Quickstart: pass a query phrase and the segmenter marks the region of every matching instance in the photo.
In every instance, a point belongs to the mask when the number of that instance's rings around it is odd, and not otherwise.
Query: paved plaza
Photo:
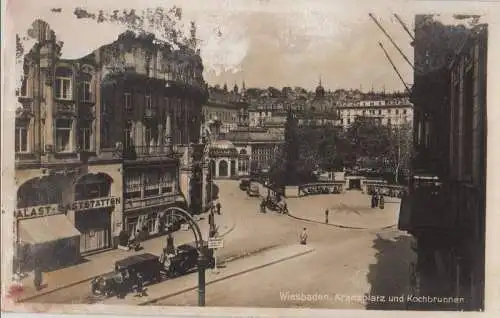
[[[372,294],[392,295],[405,293],[408,288],[408,274],[409,262],[415,257],[411,251],[409,237],[391,226],[396,222],[399,203],[389,198],[384,209],[370,209],[369,197],[359,192],[349,192],[339,195],[318,195],[288,200],[290,216],[270,212],[263,214],[259,212],[260,198],[249,198],[244,191],[239,190],[237,180],[218,180],[222,215],[216,215],[216,221],[224,237],[224,247],[217,252],[221,267],[217,272],[207,270],[206,304],[212,306],[311,307],[316,308],[368,308],[375,306],[391,306],[399,309],[404,304],[393,304],[365,303],[340,299],[342,295],[360,296]],[[27,301],[60,304],[80,303],[146,305],[197,305],[197,274],[193,273],[149,286],[146,297],[135,297],[132,293],[123,299],[97,299],[90,294],[89,278],[110,270],[114,261],[134,253],[114,250],[87,257],[87,262],[55,272],[45,274],[44,279],[47,286],[39,296],[34,295]],[[145,251],[158,254],[164,243],[164,236],[144,242]],[[174,236],[176,244],[192,240],[191,232],[177,231]],[[305,226],[308,230],[309,240],[306,246],[298,244],[299,233]],[[322,294],[322,299],[314,301],[303,301],[298,295]],[[204,234],[208,231],[207,219],[205,214],[199,222]],[[324,211],[327,207],[330,211],[329,224],[324,223]],[[26,292],[23,297],[31,296]]]

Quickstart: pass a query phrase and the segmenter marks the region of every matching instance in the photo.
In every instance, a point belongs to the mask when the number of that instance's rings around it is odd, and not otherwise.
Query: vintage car
[[[260,194],[259,189],[259,185],[258,183],[254,181],[255,182],[250,182],[249,186],[246,191],[248,196],[253,197],[258,197]]]
[[[148,253],[143,253],[145,254],[134,255],[118,261],[115,264],[114,271],[95,278],[91,282],[91,290],[94,295],[112,296],[113,295],[122,296],[132,290],[137,283],[137,274],[141,273],[144,283],[152,283],[161,281],[162,273],[163,269],[158,257],[158,256]]]
[[[189,244],[184,244],[177,246],[176,250],[176,254],[165,258],[164,267],[169,277],[174,277],[182,275],[197,267],[198,265],[198,251],[194,242]],[[215,264],[213,256],[211,250],[208,249],[208,243],[204,241],[203,248],[203,252],[207,257],[207,268],[213,268]]]
[[[239,186],[240,190],[245,191],[249,188],[250,184],[250,179],[248,178],[241,178],[240,181]]]

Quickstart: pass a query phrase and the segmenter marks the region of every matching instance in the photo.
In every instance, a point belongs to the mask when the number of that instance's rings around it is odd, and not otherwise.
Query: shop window
[[[54,176],[32,179],[21,185],[17,192],[17,207],[22,208],[32,206],[36,206],[61,203],[62,198],[62,184],[61,180]]]
[[[63,100],[72,100],[72,82],[73,74],[71,69],[63,67],[59,67],[56,71],[55,78],[55,98]]]
[[[132,217],[134,218],[127,218],[126,226],[126,230],[130,235],[134,235],[136,231],[136,227],[138,222],[138,218],[136,217]]]
[[[70,119],[56,119],[56,152],[71,152],[73,149],[73,144],[72,140],[73,136],[73,127],[72,129],[73,121]]]
[[[27,121],[20,121],[16,120],[15,133],[15,152],[18,153],[25,153],[29,152],[28,141],[28,130],[29,122]]]
[[[102,174],[88,174],[79,179],[75,187],[75,200],[82,200],[106,197],[110,194],[110,188],[112,180],[109,176]]]
[[[81,150],[84,151],[90,151],[91,149],[91,122],[88,120],[84,120],[79,123],[78,140],[78,144]]]
[[[157,217],[157,213],[151,213],[148,215],[147,222],[147,229],[149,233],[154,233],[158,230],[156,229]]]
[[[92,77],[89,73],[85,73],[81,75],[81,81],[80,85],[81,85],[80,97],[80,101],[85,102],[92,102],[93,98],[92,91]]]

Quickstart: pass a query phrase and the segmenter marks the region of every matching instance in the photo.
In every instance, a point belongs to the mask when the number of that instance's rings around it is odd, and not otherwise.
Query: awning
[[[37,244],[55,241],[66,238],[69,238],[82,235],[82,234],[78,231],[64,214],[57,214],[44,217],[21,220],[19,222],[19,236],[21,243]]]

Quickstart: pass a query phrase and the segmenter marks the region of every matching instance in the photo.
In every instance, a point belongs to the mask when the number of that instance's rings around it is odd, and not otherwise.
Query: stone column
[[[218,179],[219,175],[219,162],[220,160],[218,159],[216,160],[215,161],[215,177],[217,177]]]
[[[172,133],[171,120],[171,116],[170,112],[167,112],[166,114],[165,127],[165,144],[167,153],[170,154],[173,152],[172,145]]]

